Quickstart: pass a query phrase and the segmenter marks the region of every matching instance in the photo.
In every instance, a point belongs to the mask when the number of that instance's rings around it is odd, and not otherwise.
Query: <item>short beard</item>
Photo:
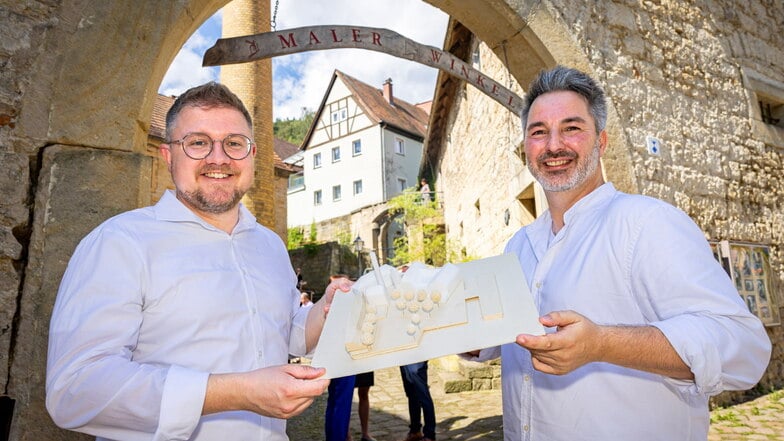
[[[554,192],[561,192],[571,190],[582,183],[598,169],[600,161],[600,146],[598,140],[590,153],[586,158],[586,161],[578,165],[573,174],[564,182],[557,183],[555,179],[549,180],[534,167],[534,162],[529,162],[528,166],[529,170],[545,191]],[[559,157],[556,155],[550,155],[546,153],[536,158],[537,162],[541,162],[549,157]]]
[[[177,190],[178,198],[184,201],[189,205],[199,211],[214,214],[223,214],[235,208],[239,203],[244,195],[244,192],[235,189],[231,198],[224,201],[219,201],[209,200],[203,191],[199,190],[188,192]]]

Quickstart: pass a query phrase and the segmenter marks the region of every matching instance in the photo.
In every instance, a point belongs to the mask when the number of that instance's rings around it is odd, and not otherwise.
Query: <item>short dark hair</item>
[[[252,119],[247,109],[240,99],[226,86],[213,81],[189,89],[179,96],[168,111],[166,117],[166,136],[167,140],[171,140],[171,134],[174,128],[176,119],[185,107],[196,107],[215,108],[224,107],[236,109],[242,113],[252,132],[253,128]]]
[[[594,119],[597,133],[603,131],[606,125],[607,113],[606,97],[603,90],[589,75],[576,69],[564,67],[559,65],[550,70],[544,70],[530,83],[524,100],[524,104],[521,114],[522,129],[525,133],[530,108],[536,98],[546,93],[558,91],[571,91],[577,93],[586,99],[589,112]]]

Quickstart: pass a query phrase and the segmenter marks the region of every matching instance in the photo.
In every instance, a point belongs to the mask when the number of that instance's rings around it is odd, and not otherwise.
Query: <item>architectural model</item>
[[[448,264],[440,268],[433,268],[420,263],[412,263],[405,272],[390,266],[374,264],[374,270],[360,278],[349,293],[338,293],[335,297],[312,361],[313,366],[326,368],[326,378],[334,378],[388,367],[408,364],[446,355],[461,353],[512,342],[521,333],[544,335],[532,297],[516,256],[507,254],[460,264]]]

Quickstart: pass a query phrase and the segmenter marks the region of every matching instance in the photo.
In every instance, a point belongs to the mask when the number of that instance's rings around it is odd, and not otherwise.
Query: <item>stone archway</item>
[[[149,201],[149,158],[143,154],[156,90],[175,54],[193,31],[229,0],[190,0],[182,2],[116,2],[64,0],[30,13],[19,6],[19,14],[29,14],[30,27],[21,31],[29,45],[13,49],[16,62],[5,75],[14,79],[18,93],[11,98],[12,112],[0,107],[0,140],[8,144],[10,153],[4,153],[6,164],[13,164],[24,179],[17,203],[30,213],[27,220],[0,221],[6,230],[26,231],[1,238],[8,251],[2,257],[23,269],[4,271],[19,290],[13,293],[16,312],[0,340],[0,352],[8,355],[0,371],[7,393],[17,400],[11,431],[11,440],[83,439],[87,437],[55,428],[44,407],[44,388],[48,323],[59,283],[69,258],[79,240],[97,224],[116,213],[146,205]],[[461,21],[498,54],[507,56],[510,73],[523,85],[541,68],[559,62],[590,70],[591,63],[568,36],[571,31],[557,21],[541,1],[483,0],[456,3],[448,0],[424,0]],[[633,187],[624,148],[618,148],[615,158],[609,158],[608,171],[621,189]],[[620,125],[611,111],[611,137],[620,140]],[[18,26],[3,14],[9,28]]]

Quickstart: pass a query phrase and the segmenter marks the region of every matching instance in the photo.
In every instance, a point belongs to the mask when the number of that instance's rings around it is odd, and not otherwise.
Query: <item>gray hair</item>
[[[171,141],[171,134],[174,129],[176,120],[182,110],[186,107],[225,108],[232,108],[237,110],[242,113],[252,132],[253,128],[252,119],[247,109],[240,99],[224,85],[212,81],[189,89],[179,96],[168,111],[166,117],[166,139]]]
[[[577,93],[586,99],[589,112],[594,119],[597,133],[601,132],[606,127],[607,111],[606,100],[604,92],[601,88],[590,76],[578,70],[558,65],[550,70],[543,70],[530,84],[524,99],[524,104],[521,114],[523,132],[526,128],[530,108],[536,98],[546,93],[558,91],[571,91]]]

